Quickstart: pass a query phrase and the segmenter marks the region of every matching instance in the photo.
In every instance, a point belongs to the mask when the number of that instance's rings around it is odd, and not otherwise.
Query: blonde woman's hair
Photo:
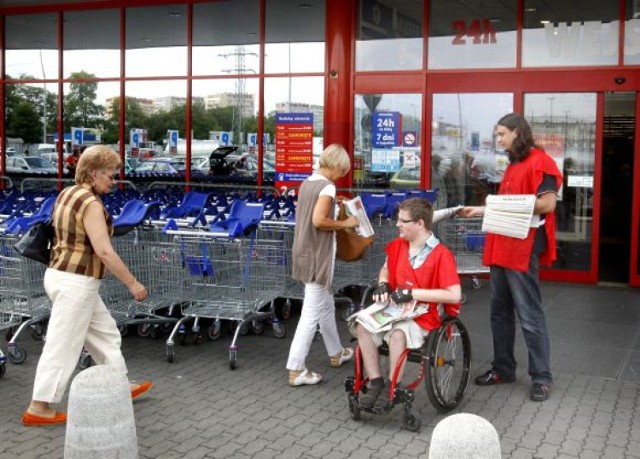
[[[92,180],[91,171],[106,171],[112,169],[116,169],[120,167],[121,163],[120,157],[112,148],[102,145],[95,145],[84,150],[79,159],[76,168],[75,180],[76,184],[91,184]]]
[[[349,156],[344,147],[338,144],[331,144],[323,151],[319,158],[319,166],[324,168],[338,170],[346,173],[350,168],[350,161]]]

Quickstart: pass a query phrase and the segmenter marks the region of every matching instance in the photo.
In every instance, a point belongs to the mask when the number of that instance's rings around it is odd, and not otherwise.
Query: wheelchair
[[[442,322],[440,327],[429,334],[424,345],[417,349],[405,349],[401,355],[393,372],[388,389],[390,403],[386,409],[360,407],[358,400],[360,394],[366,393],[368,378],[364,376],[364,370],[360,346],[356,347],[354,358],[355,375],[346,378],[345,387],[348,394],[348,404],[351,418],[357,421],[361,419],[361,411],[378,415],[387,414],[397,405],[402,405],[404,410],[403,427],[412,432],[419,431],[422,422],[412,411],[416,389],[424,379],[428,398],[439,413],[449,412],[461,403],[467,390],[470,379],[471,343],[467,329],[458,317],[446,317]],[[399,372],[405,361],[414,362],[420,365],[416,379],[404,387],[396,387]],[[381,355],[388,355],[389,350],[385,343],[379,350]]]

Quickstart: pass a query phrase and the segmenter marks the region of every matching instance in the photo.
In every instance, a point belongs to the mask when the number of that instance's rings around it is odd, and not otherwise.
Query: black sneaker
[[[500,375],[492,369],[485,373],[475,378],[475,384],[479,386],[488,386],[505,383],[510,383],[515,382],[516,378],[512,376],[512,377],[507,378]]]
[[[532,401],[536,401],[541,402],[549,399],[552,389],[552,385],[549,383],[533,383],[530,392],[530,397]]]
[[[362,394],[358,397],[358,405],[362,408],[371,409],[376,403],[381,394],[385,389],[384,387],[373,387],[369,386],[366,393]]]

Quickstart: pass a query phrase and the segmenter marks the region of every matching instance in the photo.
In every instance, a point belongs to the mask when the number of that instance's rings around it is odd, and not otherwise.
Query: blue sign
[[[178,131],[171,131],[170,140],[170,146],[173,147],[177,147],[178,139]]]
[[[400,137],[401,133],[401,114],[398,112],[374,112],[372,118],[372,148],[388,148],[401,145],[401,141]]]
[[[296,181],[301,182],[307,179],[311,174],[309,173],[291,173],[285,172],[283,173],[278,173],[278,181]]]
[[[248,144],[250,147],[254,147],[257,146],[257,134],[255,133],[250,133],[248,136]]]
[[[140,141],[140,137],[139,133],[135,132],[132,135],[132,147],[134,148],[138,148],[139,146]]]
[[[80,128],[72,128],[72,132],[73,140],[74,145],[82,145],[83,143],[83,130]]]
[[[227,132],[222,132],[220,138],[222,144],[226,146],[227,145],[229,144],[230,138],[229,133]]]
[[[313,124],[313,113],[276,113],[276,124]]]

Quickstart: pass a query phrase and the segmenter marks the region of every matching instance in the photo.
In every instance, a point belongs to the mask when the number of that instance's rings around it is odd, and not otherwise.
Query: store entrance
[[[605,93],[604,121],[603,126],[602,173],[598,281],[608,283],[629,283],[632,203],[633,191],[634,147],[636,116],[635,110],[636,102],[634,92]]]

